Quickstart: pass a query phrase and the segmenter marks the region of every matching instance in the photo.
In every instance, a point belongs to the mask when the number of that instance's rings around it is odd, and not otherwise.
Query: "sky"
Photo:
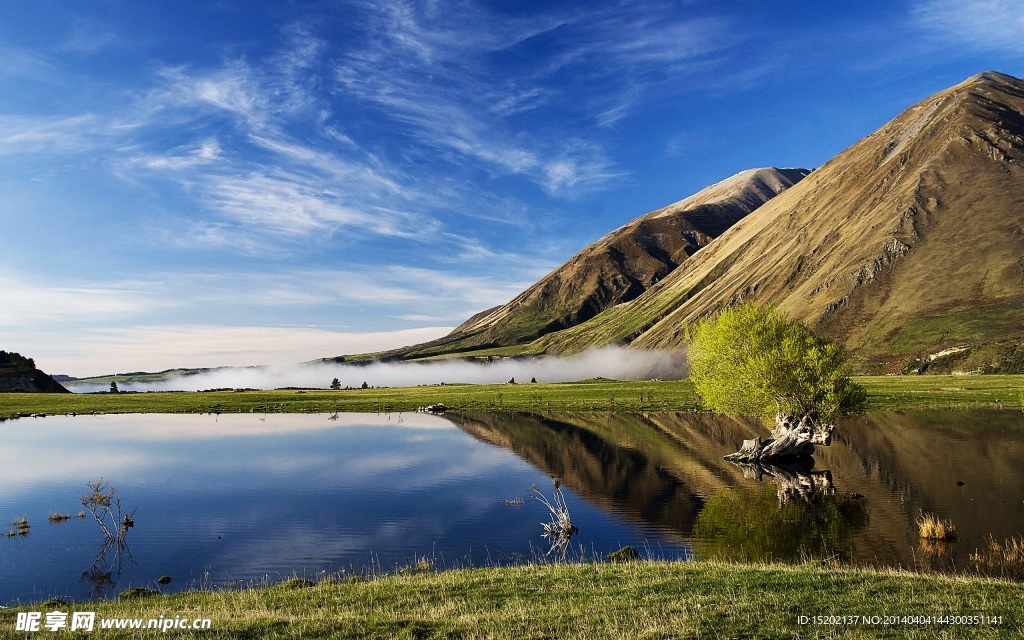
[[[474,313],[507,301],[593,240],[646,212],[665,206],[744,169],[766,166],[814,168],[927,96],[988,68],[1024,77],[1024,4],[1019,0],[900,0],[862,3],[692,0],[671,2],[338,0],[330,1],[179,0],[150,2],[6,0],[0,14],[0,348],[25,354],[47,372],[80,376],[173,368],[291,363],[412,344],[443,335]]]

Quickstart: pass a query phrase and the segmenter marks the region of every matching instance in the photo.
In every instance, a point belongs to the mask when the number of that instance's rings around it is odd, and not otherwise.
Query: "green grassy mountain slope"
[[[640,217],[600,238],[508,303],[477,314],[455,329],[450,335],[432,342],[376,356],[413,358],[437,354],[524,344],[549,333],[574,326],[593,317],[605,309],[636,298],[745,216],[804,178],[809,172],[803,169],[760,168],[742,172],[707,188],[688,198]]]
[[[743,298],[772,302],[824,334],[844,342],[866,371],[899,371],[930,362],[929,357],[953,349],[963,368],[1001,368],[1024,338],[1024,136],[1024,81],[988,71],[920,102],[733,226],[638,298],[613,307],[578,326],[546,336],[527,347],[530,352],[565,353],[612,342],[632,344],[641,348],[677,348],[682,344],[684,328],[702,316]]]

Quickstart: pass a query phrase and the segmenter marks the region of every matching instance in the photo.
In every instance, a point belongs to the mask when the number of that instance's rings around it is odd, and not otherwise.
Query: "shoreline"
[[[0,393],[0,419],[52,415],[132,413],[258,413],[412,412],[421,407],[441,403],[450,411],[499,411],[516,412],[561,411],[608,412],[699,411],[702,407],[690,381],[617,381],[597,379],[571,383],[461,384],[340,390],[311,389],[178,391],[69,394]],[[1024,375],[939,375],[931,376],[865,376],[852,378],[868,391],[868,411],[927,409],[990,408],[1021,409],[1024,402]]]

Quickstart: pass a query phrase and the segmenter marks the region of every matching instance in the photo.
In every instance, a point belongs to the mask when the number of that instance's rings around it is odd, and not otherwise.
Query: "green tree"
[[[332,381],[330,385],[330,389],[335,390],[340,390],[341,388],[340,382],[338,378],[335,377]]]
[[[837,416],[862,411],[866,401],[865,389],[850,381],[844,346],[818,337],[802,324],[787,319],[784,313],[769,305],[745,303],[724,310],[699,322],[687,332],[691,381],[709,409],[726,414],[755,416],[770,420],[780,413],[821,422],[832,422]]]
[[[109,392],[112,393],[119,393],[119,390],[116,381],[111,381],[110,386]]]

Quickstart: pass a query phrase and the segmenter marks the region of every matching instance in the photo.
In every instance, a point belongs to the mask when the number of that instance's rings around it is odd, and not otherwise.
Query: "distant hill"
[[[66,389],[51,377],[37,368],[32,358],[27,358],[16,352],[0,351],[0,392],[69,393]]]
[[[141,384],[165,382],[184,376],[189,376],[232,367],[221,367],[219,368],[199,368],[191,369],[181,368],[169,369],[158,372],[145,372],[139,371],[135,372],[111,374],[81,378],[69,378],[64,382],[72,387],[80,386],[109,385],[112,381],[121,384]]]
[[[989,71],[923,100],[730,228],[637,298],[608,309],[584,323],[541,338],[529,346],[529,352],[567,353],[606,343],[628,343],[643,349],[676,348],[683,344],[683,331],[695,320],[741,299],[771,302],[819,332],[845,343],[864,372],[905,372],[939,368],[980,371],[1024,371],[1024,159],[1024,81]]]
[[[471,317],[446,337],[424,344],[375,355],[376,357],[409,359],[443,353],[463,352],[525,344],[547,334],[578,325],[608,308],[636,298],[687,261],[694,254],[751,212],[801,180],[810,172],[805,169],[762,168],[742,172],[707,188],[681,201],[642,216],[609,233],[584,249],[508,303],[482,312]]]

